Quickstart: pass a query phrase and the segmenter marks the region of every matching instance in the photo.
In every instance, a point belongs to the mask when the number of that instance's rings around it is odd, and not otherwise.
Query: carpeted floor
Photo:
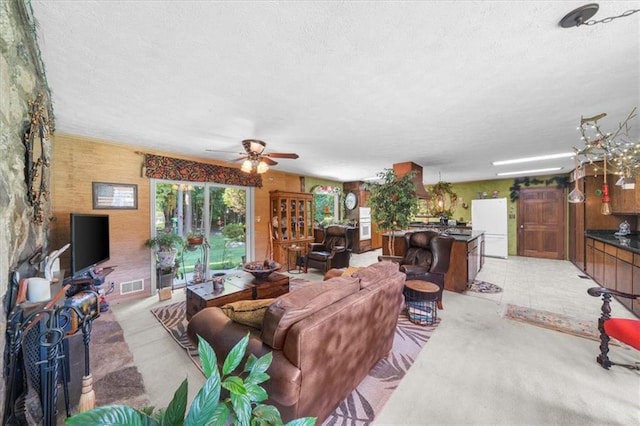
[[[323,424],[332,425],[341,425],[370,424],[383,407],[433,333],[438,324],[439,320],[432,326],[421,326],[411,323],[404,314],[400,314],[392,350],[389,356],[378,363],[356,389],[338,407]],[[185,316],[186,302],[181,302],[152,309],[152,313],[180,346],[184,348],[196,365],[200,366],[197,350],[191,346],[186,336],[186,328],[188,323]]]
[[[554,330],[573,335],[598,341],[600,340],[597,325],[597,318],[593,320],[583,320],[552,312],[510,304],[506,304],[504,310],[503,317],[506,318]]]

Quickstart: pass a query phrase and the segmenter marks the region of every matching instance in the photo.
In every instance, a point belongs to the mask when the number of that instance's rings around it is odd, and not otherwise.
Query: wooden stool
[[[415,324],[424,325],[432,325],[437,320],[437,302],[438,294],[440,290],[439,286],[431,282],[419,280],[410,280],[405,282],[404,294],[406,307],[409,320]]]

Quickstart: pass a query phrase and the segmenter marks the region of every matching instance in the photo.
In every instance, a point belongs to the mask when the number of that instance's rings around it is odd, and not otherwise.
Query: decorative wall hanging
[[[138,209],[137,198],[137,185],[133,184],[110,183],[96,182],[92,182],[93,202],[93,209]]]
[[[189,181],[194,182],[212,182],[231,185],[262,187],[262,177],[258,174],[247,174],[242,172],[238,169],[180,159],[149,154],[144,154],[144,165],[143,169],[146,177],[160,179]]]
[[[33,222],[39,224],[43,222],[44,217],[43,204],[49,197],[49,169],[50,165],[49,156],[49,121],[47,113],[45,112],[44,97],[42,93],[39,93],[35,100],[29,101],[30,126],[25,135],[24,142],[26,150],[25,155],[25,174],[27,189],[27,198],[33,209]]]

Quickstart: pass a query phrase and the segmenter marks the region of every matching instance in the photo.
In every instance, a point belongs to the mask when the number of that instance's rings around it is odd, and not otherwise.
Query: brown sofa
[[[406,275],[401,273],[397,263],[381,262],[369,266],[348,277],[338,277],[304,286],[278,298],[267,309],[260,330],[232,321],[218,308],[207,308],[194,315],[188,326],[189,339],[195,344],[199,334],[211,344],[217,355],[219,364],[223,362],[231,348],[250,331],[250,340],[247,352],[260,356],[272,350],[274,359],[267,372],[271,378],[263,384],[269,395],[267,403],[277,407],[285,421],[308,416],[318,417],[318,425],[335,409],[364,378],[376,363],[390,352],[403,299],[402,293]]]

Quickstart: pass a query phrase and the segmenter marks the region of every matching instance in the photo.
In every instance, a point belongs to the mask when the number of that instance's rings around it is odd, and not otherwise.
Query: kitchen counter
[[[470,229],[453,229],[447,228],[447,231],[441,234],[448,235],[455,239],[451,250],[449,270],[445,276],[445,289],[450,291],[459,292],[464,292],[469,284],[473,281],[482,266],[484,258],[484,231],[474,231]],[[404,235],[417,230],[409,230],[407,231],[397,231],[393,233],[394,239],[394,251],[396,255],[402,256],[405,251]],[[389,255],[388,244],[391,232],[383,234],[383,255]]]
[[[635,253],[640,254],[640,234],[634,233],[624,236],[617,236],[614,230],[589,230],[585,231],[585,237],[586,237],[612,245],[622,249],[626,249]]]
[[[460,228],[446,227],[446,231],[440,232],[444,235],[448,235],[456,239],[456,241],[468,242],[473,240],[479,237],[484,234],[484,231],[473,230],[469,228]],[[394,238],[403,237],[407,233],[416,231],[416,229],[396,231],[392,234],[396,237]],[[383,239],[388,239],[391,234],[392,233],[388,232],[383,234]]]

